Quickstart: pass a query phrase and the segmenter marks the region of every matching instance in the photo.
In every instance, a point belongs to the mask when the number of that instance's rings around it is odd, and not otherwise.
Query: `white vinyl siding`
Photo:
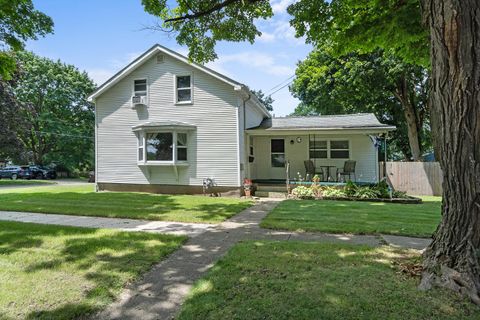
[[[290,162],[290,178],[296,178],[299,174],[305,177],[305,172],[304,161],[309,159],[310,146],[308,133],[294,135],[290,135],[287,131],[285,135],[278,134],[266,136],[252,136],[253,146],[255,153],[255,162],[251,165],[252,179],[281,179],[285,178],[285,170],[275,170],[276,168],[271,168],[270,149],[270,142],[272,138],[285,138],[285,158]],[[339,141],[349,140],[349,152],[350,160],[356,160],[356,171],[357,181],[366,182],[376,182],[378,178],[378,168],[377,151],[368,135],[366,134],[343,134],[340,132],[337,134],[324,135],[317,133],[317,140],[328,141],[334,140]],[[315,160],[315,164],[318,168],[322,165],[334,166],[341,169],[347,159],[334,159],[328,158]],[[335,174],[335,169],[331,168],[331,175]],[[301,143],[297,142],[297,137],[301,137]]]
[[[219,186],[240,186],[239,176],[238,109],[238,99],[232,86],[171,57],[165,56],[164,63],[157,64],[154,56],[96,99],[97,120],[97,182],[104,183],[161,184],[202,185],[203,179],[209,177],[214,179]],[[181,122],[196,126],[196,130],[189,131],[187,154],[188,166],[178,167],[178,173],[170,166],[149,167],[137,165],[139,148],[137,135],[132,131],[132,127],[146,122],[167,120]],[[129,103],[131,96],[133,79],[148,78],[149,107],[132,110]],[[193,101],[188,107],[178,106],[175,97],[175,75],[191,75]]]

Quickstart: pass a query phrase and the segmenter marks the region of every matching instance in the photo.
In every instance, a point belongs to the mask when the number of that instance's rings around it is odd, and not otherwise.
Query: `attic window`
[[[159,54],[156,56],[156,60],[157,64],[160,64],[164,62],[164,56],[163,54]]]
[[[138,80],[134,80],[134,96],[146,96],[147,94],[147,80],[145,79],[136,79]]]

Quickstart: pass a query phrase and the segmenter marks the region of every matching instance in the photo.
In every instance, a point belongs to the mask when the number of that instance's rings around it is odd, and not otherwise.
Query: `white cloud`
[[[274,13],[275,14],[287,13],[286,12],[286,10],[289,5],[295,2],[295,0],[272,0],[271,2],[271,6]]]
[[[105,67],[101,68],[87,68],[86,72],[87,72],[94,82],[98,85],[102,84],[117,72],[135,59],[143,53],[139,52],[131,52],[119,57],[112,59],[106,63]]]
[[[216,68],[225,68],[226,65],[233,66],[231,65],[239,64],[243,66],[250,67],[264,72],[271,75],[281,76],[290,75],[294,73],[294,68],[286,65],[278,64],[273,56],[273,55],[255,51],[247,51],[233,54],[220,55],[219,59],[215,61]]]
[[[264,31],[263,30],[261,36],[257,37],[256,36],[256,41],[267,42],[272,42],[276,40],[275,34]]]
[[[90,69],[86,70],[86,71],[91,79],[98,85],[100,85],[110,78],[114,73],[114,71],[110,69],[92,68],[94,69]]]

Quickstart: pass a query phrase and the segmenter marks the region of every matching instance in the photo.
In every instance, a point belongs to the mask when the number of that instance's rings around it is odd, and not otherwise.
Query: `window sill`
[[[187,105],[193,105],[193,102],[191,101],[187,101],[183,102],[176,102],[175,104],[176,106]]]
[[[173,162],[168,161],[164,162],[137,162],[137,165],[140,166],[189,166],[189,163],[187,162]]]

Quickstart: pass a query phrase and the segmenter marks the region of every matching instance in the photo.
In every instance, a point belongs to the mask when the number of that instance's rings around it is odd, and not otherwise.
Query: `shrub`
[[[353,196],[358,198],[365,199],[379,198],[381,196],[380,195],[379,191],[374,188],[368,187],[359,187]]]
[[[321,198],[323,193],[323,189],[320,185],[316,184],[313,184],[310,188],[314,194],[315,197],[317,198]]]
[[[303,186],[298,186],[292,190],[292,195],[300,199],[314,199],[315,195],[313,190],[310,188]]]
[[[378,183],[378,185],[377,183],[373,189],[375,189],[378,193],[378,197],[383,198],[390,198],[390,193],[389,189],[390,189],[388,184],[387,184],[386,180],[383,180]]]
[[[358,188],[356,184],[350,180],[346,183],[346,184],[344,188],[344,192],[346,196],[351,197],[355,194]]]
[[[332,187],[326,187],[323,191],[322,193],[324,197],[346,197],[344,190]]]
[[[409,198],[409,197],[406,192],[398,191],[393,191],[393,198]]]

